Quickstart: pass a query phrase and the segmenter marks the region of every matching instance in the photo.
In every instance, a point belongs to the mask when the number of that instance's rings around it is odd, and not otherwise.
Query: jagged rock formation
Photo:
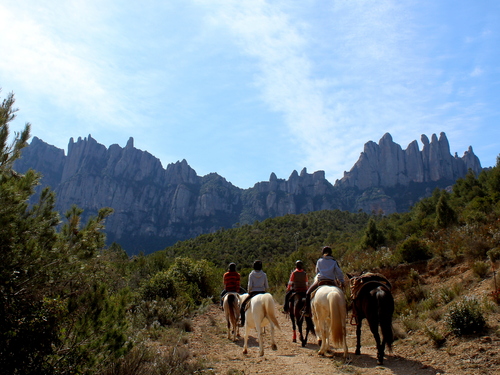
[[[69,141],[68,155],[34,136],[30,146],[23,150],[23,157],[14,166],[21,173],[31,168],[43,173],[42,186],[50,185],[57,195],[57,210],[63,213],[74,204],[84,209],[84,221],[103,207],[113,207],[114,213],[105,224],[109,242],[116,241],[130,253],[155,251],[182,240],[221,229],[287,214],[297,214],[326,209],[390,213],[405,210],[419,199],[430,194],[434,187],[445,187],[466,174],[469,168],[478,173],[482,168],[471,147],[462,158],[451,156],[446,136],[442,132],[439,141],[434,134],[431,141],[422,135],[423,150],[419,151],[416,140],[404,150],[394,142],[389,134],[384,135],[379,144],[369,141],[355,166],[333,185],[325,179],[324,171],[319,171],[309,174],[305,168],[299,174],[294,170],[288,180],[280,179],[272,172],[268,182],[257,182],[253,188],[242,190],[215,173],[201,177],[183,160],[169,165],[164,169],[159,160],[148,152],[135,149],[132,137],[124,148],[115,144],[107,148],[99,143],[90,136]]]
[[[377,144],[371,141],[366,143],[360,157],[350,172],[345,172],[343,178],[335,183],[337,187],[355,187],[361,190],[376,187],[393,187],[398,185],[407,186],[412,182],[434,182],[442,180],[453,182],[465,175],[469,169],[478,174],[482,169],[478,158],[474,154],[471,146],[463,157],[451,156],[449,144],[445,134],[441,132],[439,141],[434,133],[430,143],[427,136],[422,135],[423,150],[419,151],[417,142],[413,140],[404,151],[398,144],[394,143],[390,134],[386,133]]]

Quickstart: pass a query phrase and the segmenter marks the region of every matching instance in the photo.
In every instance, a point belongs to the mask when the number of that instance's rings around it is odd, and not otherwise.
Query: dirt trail
[[[234,342],[227,339],[225,323],[222,311],[215,305],[209,308],[207,312],[194,318],[193,323],[193,329],[188,345],[191,352],[198,358],[204,359],[216,374],[286,374],[297,375],[316,374],[320,375],[327,374],[385,374],[409,375],[416,374],[423,375],[440,373],[441,370],[415,360],[402,358],[396,354],[397,348],[393,355],[389,355],[384,366],[377,366],[376,362],[374,341],[370,332],[363,332],[365,344],[362,348],[362,355],[358,356],[353,355],[355,347],[355,327],[348,326],[349,361],[344,363],[341,349],[334,349],[324,357],[318,356],[317,352],[319,348],[314,335],[309,335],[308,344],[304,349],[299,343],[292,343],[292,334],[291,323],[287,316],[277,312],[278,319],[282,330],[277,330],[275,336],[278,348],[276,351],[271,350],[269,328],[264,337],[264,356],[259,358],[257,336],[249,336],[249,351],[248,355],[243,355],[243,336]],[[240,329],[242,336],[244,329]]]

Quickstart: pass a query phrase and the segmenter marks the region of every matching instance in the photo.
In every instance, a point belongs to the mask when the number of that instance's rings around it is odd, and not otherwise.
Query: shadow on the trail
[[[349,359],[347,364],[355,368],[386,368],[391,370],[393,374],[398,374],[402,375],[415,374],[424,375],[440,373],[444,373],[444,370],[435,367],[424,365],[421,361],[401,357],[396,355],[388,355],[384,360],[384,365],[377,365],[377,361],[376,357],[368,354],[355,355],[349,352],[348,357]]]

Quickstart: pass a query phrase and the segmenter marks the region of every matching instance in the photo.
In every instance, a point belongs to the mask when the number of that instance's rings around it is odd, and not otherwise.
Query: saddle
[[[363,287],[369,284],[376,284],[381,285],[386,287],[390,290],[392,289],[392,285],[386,277],[381,274],[377,273],[371,273],[369,272],[356,277],[351,278],[350,282],[351,290],[351,298],[352,300],[356,299],[359,293]]]
[[[321,286],[333,286],[338,287],[342,289],[338,282],[334,280],[322,280],[318,282],[318,286],[313,292],[312,290],[310,298],[312,302],[312,300],[315,296],[316,292],[320,289]]]
[[[351,301],[353,301],[357,298],[359,293],[362,289],[364,287],[371,284],[381,285],[384,286],[390,290],[393,288],[391,284],[386,277],[381,274],[377,273],[366,273],[359,276],[350,279],[351,293]],[[354,304],[352,304],[352,315],[350,323],[352,325],[358,325],[357,312]],[[352,323],[354,319],[355,323]]]

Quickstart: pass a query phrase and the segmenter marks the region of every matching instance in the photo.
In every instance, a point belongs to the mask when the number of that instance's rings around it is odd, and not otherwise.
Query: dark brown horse
[[[389,352],[392,352],[393,335],[392,322],[392,318],[394,310],[394,300],[391,291],[391,284],[386,280],[377,280],[378,277],[371,277],[369,276],[358,284],[352,301],[353,315],[357,326],[356,328],[357,342],[355,354],[359,356],[361,345],[361,333],[362,321],[365,317],[368,322],[370,329],[375,339],[377,348],[377,364],[383,365],[385,345],[387,345]],[[356,284],[363,276],[356,278],[351,278],[351,285]],[[382,341],[379,332],[379,326],[382,334]],[[382,276],[377,274],[369,274],[371,275]]]
[[[302,314],[302,310],[304,306],[305,298],[305,293],[294,292],[289,300],[288,312],[292,322],[293,336],[293,342],[297,342],[297,327],[299,332],[299,337],[302,347],[306,347],[309,332],[315,334],[314,330],[314,326],[311,317],[304,317]],[[303,334],[302,326],[305,321],[306,327],[305,338]]]

